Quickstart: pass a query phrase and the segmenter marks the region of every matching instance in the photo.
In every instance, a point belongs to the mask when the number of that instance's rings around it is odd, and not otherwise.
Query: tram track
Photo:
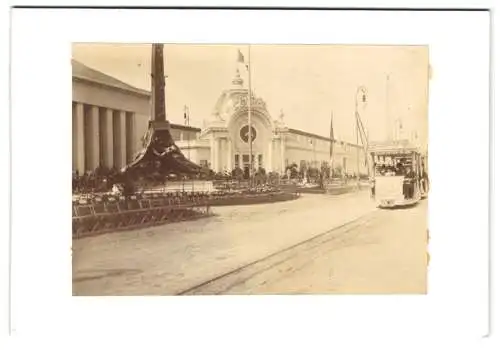
[[[226,293],[235,288],[244,284],[248,281],[268,271],[279,268],[280,265],[285,265],[289,261],[300,256],[309,256],[313,253],[322,254],[332,250],[331,247],[325,250],[325,244],[330,242],[337,241],[345,244],[349,240],[349,235],[352,231],[373,221],[376,215],[376,213],[380,210],[376,209],[342,225],[322,232],[312,237],[253,261],[180,291],[175,295],[218,295]],[[291,266],[284,271],[284,275],[297,269]],[[311,260],[306,258],[300,268]]]

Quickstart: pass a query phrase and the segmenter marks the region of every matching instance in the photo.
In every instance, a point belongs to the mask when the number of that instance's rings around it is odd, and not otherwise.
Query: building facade
[[[133,87],[73,60],[72,89],[73,93],[72,100],[73,170],[81,174],[88,171],[93,171],[100,166],[121,168],[133,159],[135,153],[141,146],[141,137],[146,131],[149,118],[150,101],[150,92]]]
[[[248,129],[248,91],[243,86],[243,81],[237,72],[230,88],[222,92],[215,105],[212,115],[205,122],[203,128],[171,124],[171,132],[175,141],[187,158],[196,163],[207,166],[216,172],[230,171],[238,166],[242,169],[249,168],[251,157],[255,168],[261,167],[269,171],[284,173],[287,166],[293,164],[320,167],[323,162],[330,164],[330,138],[287,127],[283,113],[276,118],[272,118],[263,99],[253,95],[251,102],[251,133]],[[99,166],[121,168],[131,161],[142,146],[142,138],[147,129],[150,111],[150,92],[138,89],[73,60],[73,169],[80,174],[94,170]],[[334,162],[336,168],[341,167],[345,173],[356,174],[359,167],[361,173],[365,173],[364,158],[361,146],[335,140],[334,145]],[[252,137],[252,158],[250,155],[248,137]],[[328,127],[324,130],[329,133]]]
[[[216,172],[230,171],[236,167],[246,170],[250,164],[250,149],[248,139],[251,134],[252,142],[252,154],[253,168],[263,167],[268,172],[275,172],[284,173],[287,166],[295,162],[298,166],[305,165],[319,168],[325,162],[330,166],[330,138],[287,127],[285,123],[285,117],[282,112],[277,118],[272,118],[267,108],[264,100],[256,96],[252,96],[250,107],[251,119],[251,133],[248,129],[248,90],[243,87],[243,80],[237,72],[230,89],[223,91],[215,105],[212,115],[205,123],[203,129],[184,130],[176,142],[186,156],[192,161],[202,165],[207,165]],[[358,172],[358,163],[360,173],[366,173],[364,157],[362,147],[335,139],[334,146],[334,157],[335,168],[341,168],[345,173],[354,174]],[[324,130],[329,133],[327,125]]]

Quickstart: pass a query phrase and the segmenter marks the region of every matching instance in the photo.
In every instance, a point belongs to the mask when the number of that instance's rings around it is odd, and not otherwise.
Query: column
[[[119,138],[119,159],[115,160],[119,167],[120,168],[121,168],[127,165],[126,154],[127,145],[126,130],[126,112],[124,111],[120,111],[119,114],[118,132]]]
[[[269,143],[268,155],[267,164],[268,172],[272,172],[273,170],[273,140],[272,137]]]
[[[113,155],[113,146],[114,142],[113,137],[113,109],[106,109],[104,115],[105,122],[104,123],[104,130],[102,131],[104,134],[104,145],[105,149],[104,156],[104,165],[109,168],[111,168],[114,166]]]
[[[283,174],[285,171],[286,166],[285,163],[285,135],[282,134],[281,137],[280,142],[280,146],[281,164],[281,173]]]
[[[215,166],[215,138],[213,134],[210,139],[210,168],[214,171],[216,171]]]
[[[85,147],[84,124],[84,106],[80,103],[76,103],[75,108],[75,118],[74,133],[73,137],[75,138],[74,146],[73,155],[75,159],[75,170],[78,170],[79,175],[83,175],[85,171]]]
[[[93,171],[99,166],[100,156],[99,158],[100,153],[99,148],[100,148],[99,127],[99,107],[95,106],[91,106],[90,111],[90,116],[89,114],[90,122],[89,124],[90,128],[89,135],[90,137],[89,142],[91,147],[90,152],[91,152],[90,159],[89,169]]]
[[[226,140],[226,147],[227,157],[226,166],[228,171],[229,171],[230,173],[233,168],[233,160],[232,143],[231,139],[228,137]]]
[[[215,139],[214,142],[215,149],[214,152],[214,171],[216,172],[220,172],[220,139]]]
[[[137,150],[136,143],[136,134],[135,117],[135,113],[129,113],[126,113],[126,117],[127,121],[126,130],[127,135],[126,142],[126,158],[127,162],[129,162],[134,159],[133,158]]]

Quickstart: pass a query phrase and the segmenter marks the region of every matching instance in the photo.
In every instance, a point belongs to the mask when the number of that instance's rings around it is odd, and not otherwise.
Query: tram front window
[[[375,171],[377,176],[405,176],[405,166],[408,162],[405,158],[398,158],[394,159],[388,158],[383,162],[377,163],[375,167]]]
[[[376,176],[393,176],[397,175],[397,172],[395,167],[391,166],[382,165],[380,166],[376,166]]]

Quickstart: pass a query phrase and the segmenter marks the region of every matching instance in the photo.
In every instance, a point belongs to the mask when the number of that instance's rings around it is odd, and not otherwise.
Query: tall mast
[[[359,170],[359,124],[358,103],[359,93],[363,87],[359,86],[357,87],[355,98],[355,123],[356,143],[356,154],[357,174],[357,178],[358,184],[360,179]]]
[[[393,131],[390,113],[389,102],[389,91],[390,75],[386,73],[386,78],[385,95],[386,99],[385,104],[386,122],[387,136],[387,141],[390,141],[394,139]]]
[[[248,70],[247,68],[248,74],[248,135],[249,157],[249,161],[250,163],[249,168],[249,172],[250,182],[253,186],[253,161],[252,157],[253,157],[252,147],[253,135],[252,131],[251,114],[251,100],[252,102],[251,95],[251,54],[250,45],[248,45]]]
[[[330,178],[334,179],[333,178],[334,174],[334,169],[335,163],[334,159],[335,151],[335,141],[333,129],[333,111],[331,111],[331,128],[330,132],[331,142],[330,148],[331,146],[331,165]]]
[[[163,44],[153,43],[151,47],[151,112],[148,129],[144,138],[144,148],[135,159],[121,170],[121,174],[130,175],[125,177],[129,180],[138,176],[150,174],[158,170],[157,164],[160,163],[161,174],[166,175],[173,173],[198,174],[203,171],[200,166],[187,159],[176,144],[170,132],[170,125],[167,119],[166,113],[165,82]]]
[[[360,174],[359,159],[359,123],[356,123],[356,154],[357,172],[357,179],[359,182],[360,178]],[[356,117],[358,117],[358,113],[356,111]]]
[[[358,102],[359,94],[362,93],[361,98],[364,105],[366,104],[367,94],[367,89],[363,86],[359,86],[356,93],[355,102],[355,110],[356,132],[356,142],[357,148],[356,152],[357,162],[358,182],[360,178],[359,150],[359,144],[360,138],[363,145],[363,150],[365,155],[365,159],[367,159],[368,145],[368,138],[366,133],[365,128],[361,120],[358,109]]]

